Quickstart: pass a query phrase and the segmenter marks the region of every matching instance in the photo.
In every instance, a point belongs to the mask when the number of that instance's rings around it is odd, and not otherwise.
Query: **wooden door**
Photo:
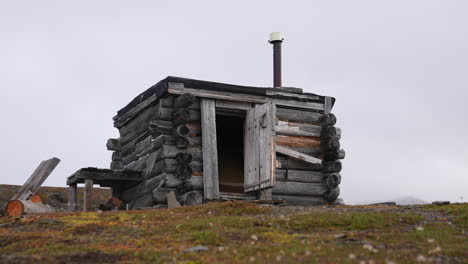
[[[267,189],[275,186],[275,163],[276,158],[275,143],[275,104],[271,103],[258,104],[246,112],[246,121],[244,138],[244,192],[249,192]]]

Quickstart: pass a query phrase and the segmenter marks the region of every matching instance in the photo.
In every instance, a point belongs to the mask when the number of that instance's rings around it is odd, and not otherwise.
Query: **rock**
[[[450,204],[450,201],[435,201],[433,202],[432,203],[432,204],[439,205],[446,205]]]
[[[396,202],[392,201],[388,202],[384,202],[369,204],[372,205],[385,205],[392,206],[396,206]]]
[[[183,251],[186,252],[193,252],[208,251],[209,249],[208,247],[204,246],[195,246],[197,247],[188,248]]]
[[[180,203],[177,200],[174,192],[172,191],[168,193],[166,197],[168,206],[168,209],[171,209],[181,207]]]

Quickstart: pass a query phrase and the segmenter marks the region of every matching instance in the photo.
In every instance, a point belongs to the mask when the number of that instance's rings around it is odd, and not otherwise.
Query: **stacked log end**
[[[202,192],[203,186],[200,176],[191,176],[200,174],[202,170],[201,156],[199,99],[191,95],[185,94],[177,97],[170,95],[160,99],[150,98],[131,109],[126,113],[114,118],[114,126],[119,129],[120,137],[116,139],[109,139],[107,143],[107,149],[113,151],[111,169],[116,170],[124,170],[140,171],[144,176],[144,180],[139,184],[122,189],[116,196],[128,205],[130,209],[134,209],[166,203],[165,196],[171,191],[175,192],[182,203],[193,203],[199,199],[197,194],[184,195],[194,191]]]
[[[325,201],[332,203],[337,199],[340,193],[339,185],[341,182],[341,176],[339,173],[343,167],[340,159],[344,159],[345,155],[345,151],[340,148],[341,129],[335,127],[336,122],[336,118],[334,114],[330,113],[320,117],[321,133],[321,140],[322,160],[323,184],[325,184],[328,189],[322,196]]]
[[[341,177],[340,173],[342,165],[340,160],[346,156],[340,145],[341,130],[335,126],[337,120],[334,114],[309,110],[277,107],[277,122],[276,131],[277,135],[276,144],[322,160],[321,164],[313,164],[293,159],[284,155],[278,154],[276,164],[276,176],[277,184],[273,191],[273,199],[283,200],[290,204],[305,205],[316,205],[332,203],[339,197],[339,185],[341,182]]]

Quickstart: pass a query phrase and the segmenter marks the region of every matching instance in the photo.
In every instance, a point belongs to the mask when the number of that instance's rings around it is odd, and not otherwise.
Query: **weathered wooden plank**
[[[41,162],[40,164],[31,175],[25,183],[16,193],[11,200],[26,200],[37,192],[42,184],[52,172],[60,162],[60,159],[54,157],[54,158]]]
[[[320,171],[322,170],[322,165],[320,164],[313,164],[307,163],[303,161],[290,158],[277,156],[276,167],[278,169],[286,169],[299,170]]]
[[[253,108],[252,103],[239,102],[235,101],[221,100],[216,100],[216,108],[228,109],[232,109],[246,111],[247,111]]]
[[[323,179],[325,176],[325,174],[319,171],[312,171],[283,169],[277,169],[276,172],[276,180],[279,181],[306,182],[304,183],[322,183]]]
[[[203,98],[201,101],[201,116],[202,138],[203,164],[204,192],[205,198],[212,199],[218,199],[219,197],[218,161],[217,149],[216,120],[215,101],[211,99],[207,99]]]
[[[323,111],[324,107],[323,103],[309,102],[294,100],[275,98],[271,98],[264,96],[252,95],[248,95],[240,93],[225,92],[209,90],[201,89],[196,89],[184,87],[171,87],[170,82],[168,85],[168,92],[172,94],[182,94],[189,93],[195,96],[205,98],[218,99],[251,103],[255,103],[260,104],[266,103],[270,101],[278,105],[286,106],[291,107],[297,107]]]
[[[280,120],[276,126],[275,130],[278,135],[304,136],[313,137],[320,137],[322,128],[321,127],[317,125],[305,124],[290,122],[286,122]]]
[[[218,99],[234,101],[238,101],[252,103],[265,103],[269,101],[265,97],[250,95],[241,94],[226,92],[214,91],[201,89],[185,88],[178,87],[176,88],[171,87],[170,82],[168,85],[168,92],[172,94],[184,94],[188,93],[198,97],[206,98],[211,99]]]
[[[292,182],[278,181],[277,184],[273,190],[273,195],[294,195],[315,196],[320,197],[328,191],[328,188],[324,184],[320,183],[312,183],[296,182]]]
[[[307,155],[304,154],[282,146],[277,145],[276,148],[276,152],[286,155],[299,160],[307,162],[313,164],[321,164],[322,162],[320,159]]]
[[[275,131],[275,124],[276,116],[274,103],[269,103],[260,106],[256,106],[260,132],[259,133],[259,159],[260,177],[259,179],[261,183],[258,189],[263,190],[268,188],[272,188],[275,184],[275,162],[276,158]],[[271,192],[266,191],[259,194],[262,200],[271,200]]]
[[[90,211],[92,206],[92,199],[93,183],[93,179],[85,179],[84,195],[83,202],[83,211]]]
[[[313,137],[293,136],[277,135],[276,138],[276,144],[281,146],[288,147],[309,148],[320,148],[320,138]]]
[[[309,109],[293,109],[281,107],[277,106],[276,113],[278,119],[282,120],[286,120],[294,122],[315,123],[319,123],[319,120],[322,115],[321,113],[308,110]]]

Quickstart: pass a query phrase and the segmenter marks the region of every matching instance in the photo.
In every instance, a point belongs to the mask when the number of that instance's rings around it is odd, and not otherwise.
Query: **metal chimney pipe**
[[[273,74],[274,72],[273,85],[275,87],[280,87],[282,86],[281,73],[281,46],[284,39],[281,32],[272,32],[271,34],[270,32],[270,37],[269,41],[273,46]]]

